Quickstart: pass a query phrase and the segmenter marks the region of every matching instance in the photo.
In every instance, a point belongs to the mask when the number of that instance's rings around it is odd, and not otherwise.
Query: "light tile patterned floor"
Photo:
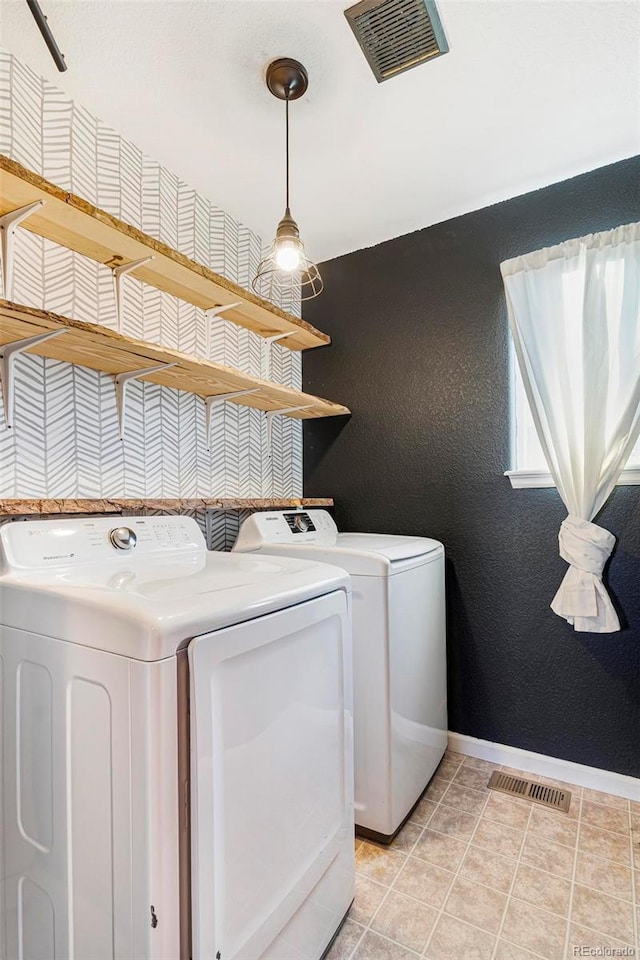
[[[448,752],[409,822],[389,848],[356,840],[356,900],[327,960],[410,960],[416,956],[433,960],[562,960],[582,956],[619,956],[640,958],[640,803],[538,777]],[[511,798],[485,788],[492,770],[500,769],[542,782],[569,787],[574,797],[568,814],[551,811],[529,801]]]

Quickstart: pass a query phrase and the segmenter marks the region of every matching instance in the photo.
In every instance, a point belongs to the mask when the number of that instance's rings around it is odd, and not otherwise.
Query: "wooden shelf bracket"
[[[212,408],[230,400],[259,392],[259,388],[251,388],[212,396],[204,398],[205,408],[205,433],[207,441],[207,449],[210,450],[210,435],[212,419]]]
[[[154,256],[148,256],[135,261],[111,267],[114,283],[115,303],[116,307],[117,327],[118,331],[122,332],[124,317],[124,309],[123,278],[137,268],[153,260]]]
[[[38,209],[44,205],[44,200],[38,200],[6,213],[0,217],[0,252],[2,271],[2,298],[11,300],[13,283],[14,253],[14,236],[17,226],[25,219]]]
[[[266,416],[266,429],[267,451],[268,456],[271,456],[272,450],[272,435],[273,417],[285,415],[308,409],[313,405],[307,404],[277,410],[267,411]]]
[[[130,381],[135,380],[167,368],[176,366],[175,362],[171,363],[164,363],[133,371],[120,373],[115,376],[116,396],[120,440],[124,440],[125,430],[126,400],[126,389]]]
[[[0,346],[0,380],[2,387],[2,394],[6,428],[11,428],[13,424],[14,402],[15,397],[14,378],[14,363],[17,356],[21,353],[33,346],[51,338],[67,332],[66,328],[62,328],[48,332],[32,336],[8,343]]]

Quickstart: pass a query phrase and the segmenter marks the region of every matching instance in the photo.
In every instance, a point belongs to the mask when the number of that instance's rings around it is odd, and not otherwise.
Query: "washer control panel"
[[[116,562],[126,558],[131,562],[153,557],[158,559],[165,553],[204,553],[206,549],[203,534],[193,518],[182,516],[105,517],[14,522],[0,526],[0,544],[3,569],[12,568],[41,568],[92,563]]]
[[[335,544],[338,532],[336,524],[330,514],[324,510],[275,511],[256,513],[243,522],[234,550],[256,550],[268,544],[314,544],[330,546]]]
[[[299,512],[283,514],[286,520],[292,533],[295,534],[311,532],[315,532],[316,528],[308,512]]]

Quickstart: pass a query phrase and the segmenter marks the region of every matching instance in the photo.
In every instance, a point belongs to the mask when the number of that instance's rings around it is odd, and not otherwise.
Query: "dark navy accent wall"
[[[350,419],[305,421],[305,496],[335,496],[337,524],[344,530],[431,535],[446,544],[448,562],[449,726],[453,731],[640,777],[640,486],[618,487],[597,520],[619,538],[607,580],[624,614],[624,630],[614,635],[579,634],[552,613],[548,606],[567,566],[558,556],[557,531],[566,512],[555,489],[513,490],[502,472],[510,467],[509,333],[499,264],[502,260],[571,238],[640,220],[640,157],[633,158],[323,264],[325,294],[305,306],[304,318],[332,335],[333,345],[304,353],[304,389],[348,404],[354,413]]]

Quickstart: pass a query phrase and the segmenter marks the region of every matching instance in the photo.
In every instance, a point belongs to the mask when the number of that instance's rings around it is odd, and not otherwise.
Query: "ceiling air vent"
[[[345,15],[379,83],[424,62],[448,52],[449,48],[434,0],[363,0],[344,11]]]

